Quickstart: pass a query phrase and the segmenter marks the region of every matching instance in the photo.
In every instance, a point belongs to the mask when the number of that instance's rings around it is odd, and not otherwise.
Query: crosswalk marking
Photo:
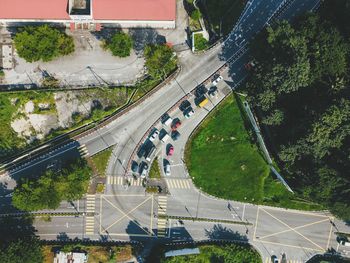
[[[107,176],[107,184],[110,185],[125,185],[126,183],[124,181],[124,177],[118,176]],[[132,177],[128,179],[130,184],[130,186],[142,186],[142,180],[143,179],[139,178],[136,179]]]
[[[300,260],[296,260],[288,259],[287,258],[286,263],[302,263],[304,262]],[[272,263],[272,261],[270,257],[266,257],[264,263]],[[280,260],[279,258],[279,262],[281,262]]]
[[[189,189],[191,188],[190,179],[166,179],[167,184],[169,189],[171,188],[176,189]]]
[[[158,199],[158,216],[157,229],[158,229],[157,233],[158,237],[165,237],[166,233],[167,219],[163,217],[160,218],[160,216],[164,216],[166,215],[167,203],[167,196],[159,196]]]
[[[91,195],[89,194],[87,195],[86,196],[86,211],[88,215],[85,218],[85,234],[88,235],[92,235],[94,234],[95,218],[93,215],[89,215],[95,212],[95,195]]]
[[[85,144],[80,145],[78,148],[77,148],[80,154],[83,158],[89,156],[89,153],[87,148]]]

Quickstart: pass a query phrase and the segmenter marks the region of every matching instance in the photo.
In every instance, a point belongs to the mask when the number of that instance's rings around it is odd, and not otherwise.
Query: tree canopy
[[[148,70],[150,76],[155,79],[163,79],[176,68],[177,62],[176,57],[170,47],[166,45],[162,44],[150,44],[145,46],[144,53],[146,60],[145,64]]]
[[[109,48],[114,56],[122,57],[126,57],[130,56],[130,54],[133,44],[131,37],[127,34],[121,31],[116,33],[115,33],[110,40],[108,40],[106,44],[107,48]]]
[[[59,172],[55,172],[51,170],[46,171],[45,173],[38,178],[24,179],[26,180],[21,181],[15,189],[12,200],[14,206],[25,211],[32,211],[46,209],[53,209],[57,208],[62,200],[70,200],[68,201],[76,200],[82,197],[87,190],[88,185],[91,174],[91,170],[83,160],[80,160],[69,165],[67,168],[63,169]]]
[[[264,135],[276,152],[275,157],[292,187],[301,197],[319,202],[344,219],[350,219],[350,205],[348,201],[350,192],[349,160],[350,152],[350,77],[349,53],[350,49],[349,36],[350,30],[337,21],[338,14],[342,20],[344,9],[350,10],[350,6],[346,1],[338,0],[334,4],[337,8],[332,7],[332,14],[323,10],[329,7],[331,1],[325,1],[318,14],[307,14],[297,19],[293,24],[283,21],[269,28],[258,37],[256,42],[252,46],[252,52],[256,65],[251,72],[245,88],[262,124],[268,127],[269,132]]]
[[[32,62],[41,60],[47,62],[45,61],[50,61],[57,57],[64,55],[68,55],[74,51],[74,45],[73,38],[65,34],[54,28],[47,25],[40,26],[28,26],[23,28],[15,35],[14,42],[18,55],[23,58],[28,62]]]

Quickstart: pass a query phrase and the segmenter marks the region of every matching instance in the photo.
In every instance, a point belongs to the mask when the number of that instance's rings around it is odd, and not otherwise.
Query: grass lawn
[[[245,0],[205,0],[203,5],[199,4],[200,9],[202,14],[204,14],[204,19],[208,18],[209,21],[207,21],[211,26],[214,31],[218,34],[220,33],[220,25],[222,21],[221,30],[223,35],[227,34],[230,32],[237,21],[247,1]]]
[[[150,169],[149,176],[152,179],[160,179],[161,177],[161,173],[159,167],[158,159],[156,157],[153,162]]]
[[[260,154],[256,146],[250,142],[250,138],[245,128],[240,111],[234,98],[230,96],[215,110],[204,121],[200,129],[195,134],[186,146],[186,161],[190,174],[194,179],[194,183],[203,190],[212,195],[228,199],[242,200],[253,201],[262,201],[264,194],[264,180],[269,174],[269,168]]]
[[[165,263],[185,263],[189,262],[193,263],[216,262],[241,262],[258,263],[262,262],[260,255],[248,245],[231,244],[231,245],[220,246],[210,245],[204,245],[199,247],[201,253],[197,255],[181,256],[172,257],[164,259],[160,262]]]
[[[185,156],[187,165],[191,176],[195,185],[210,194],[218,197],[261,204],[307,210],[322,209],[320,205],[299,199],[291,193],[277,180],[273,179],[269,167],[264,160],[257,147],[251,140],[251,131],[246,129],[238,104],[235,98],[231,96],[223,101],[203,122],[201,126],[192,137],[186,146]]]
[[[100,175],[101,176],[105,176],[105,172],[108,161],[113,150],[113,148],[111,147],[101,152],[96,154],[97,155],[92,156],[92,159]]]

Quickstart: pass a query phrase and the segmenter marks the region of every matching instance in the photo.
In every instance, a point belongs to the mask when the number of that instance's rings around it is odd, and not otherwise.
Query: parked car
[[[152,156],[156,149],[156,147],[152,144],[151,148],[149,149],[147,155],[145,156],[146,160],[146,161],[150,161]]]
[[[145,178],[147,174],[148,170],[148,164],[146,162],[142,162],[140,165],[140,172],[139,170],[141,178]]]
[[[279,263],[279,261],[276,255],[272,255],[274,256],[271,256],[271,262],[274,263]]]
[[[181,122],[179,118],[175,118],[177,119],[174,119],[171,125],[172,130],[175,130],[181,126]]]
[[[184,112],[185,111],[189,108],[191,107],[191,103],[187,100],[185,100],[180,104],[179,109]]]
[[[172,156],[174,152],[174,148],[173,145],[170,144],[167,150],[167,156]]]
[[[167,162],[164,167],[165,174],[166,176],[170,176],[171,175],[171,171],[170,164],[171,163]]]
[[[131,168],[132,172],[137,173],[139,170],[139,166],[137,162],[136,161],[132,161]]]
[[[149,140],[153,142],[159,135],[159,133],[158,129],[154,128],[151,132],[149,136]]]
[[[220,75],[216,75],[214,78],[214,81],[213,79],[212,83],[215,87],[222,79],[223,81],[223,77]]]
[[[194,114],[194,111],[192,107],[190,107],[186,109],[183,113],[185,118],[188,119]]]
[[[216,96],[217,96],[218,92],[218,90],[216,86],[212,86],[212,88],[211,86],[208,92],[208,95],[213,98]]]
[[[200,84],[200,85],[196,87],[194,94],[195,94],[195,97],[199,97],[198,98],[202,96],[206,93],[207,93],[207,89],[204,84]]]
[[[169,126],[172,122],[172,118],[168,115],[170,114],[166,113],[162,115],[161,119],[161,123],[167,126]]]
[[[180,134],[177,130],[173,130],[171,133],[171,138],[175,141],[179,139],[180,135]]]
[[[340,245],[347,246],[349,246],[350,248],[350,242],[345,238],[340,238],[338,241]]]
[[[166,143],[169,139],[170,137],[166,130],[165,129],[161,129],[159,136],[160,139],[162,143]]]
[[[140,158],[141,158],[146,154],[146,150],[143,144],[139,147],[139,148],[137,152],[137,156]]]

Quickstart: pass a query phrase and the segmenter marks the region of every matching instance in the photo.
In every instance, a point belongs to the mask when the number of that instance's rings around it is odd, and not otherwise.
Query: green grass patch
[[[208,48],[208,40],[203,37],[203,34],[199,33],[195,33],[197,34],[194,34],[194,46],[196,51],[199,51],[204,50]]]
[[[245,200],[254,202],[263,200],[264,193],[263,186],[264,180],[269,174],[269,168],[260,154],[256,146],[250,142],[250,138],[243,123],[240,111],[235,100],[230,96],[211,113],[208,118],[204,120],[201,126],[187,144],[185,153],[187,166],[195,184],[203,190],[215,196],[243,201]]]
[[[246,0],[207,0],[199,3],[199,7],[202,14],[205,14],[204,17],[213,30],[219,35],[220,33],[220,25],[221,27],[221,32],[224,36],[230,32],[240,16],[246,3]]]
[[[290,192],[270,173],[270,169],[264,160],[258,148],[251,139],[252,133],[249,127],[246,123],[246,117],[244,112],[240,110],[240,106],[241,102],[230,96],[223,101],[202,123],[200,127],[194,134],[186,146],[185,156],[187,165],[190,173],[196,186],[210,194],[222,198],[281,207],[304,210],[319,210],[323,208],[321,205],[298,198],[297,195]]]
[[[192,19],[190,16],[189,21],[189,25],[191,32],[201,31],[200,30],[202,29],[200,24],[199,20]]]
[[[204,245],[199,247],[200,251],[200,254],[195,255],[179,256],[166,258],[161,261],[163,263],[185,263],[189,262],[193,263],[216,262],[241,262],[258,263],[263,262],[258,252],[254,250],[251,246],[242,244],[231,244],[229,245],[220,246],[212,245]]]
[[[159,167],[158,159],[156,158],[155,158],[152,164],[150,169],[149,176],[152,179],[160,179],[161,177],[161,173]]]
[[[92,156],[92,159],[97,169],[100,176],[106,176],[105,173],[106,167],[109,159],[112,153],[113,149],[112,147],[109,148]]]

